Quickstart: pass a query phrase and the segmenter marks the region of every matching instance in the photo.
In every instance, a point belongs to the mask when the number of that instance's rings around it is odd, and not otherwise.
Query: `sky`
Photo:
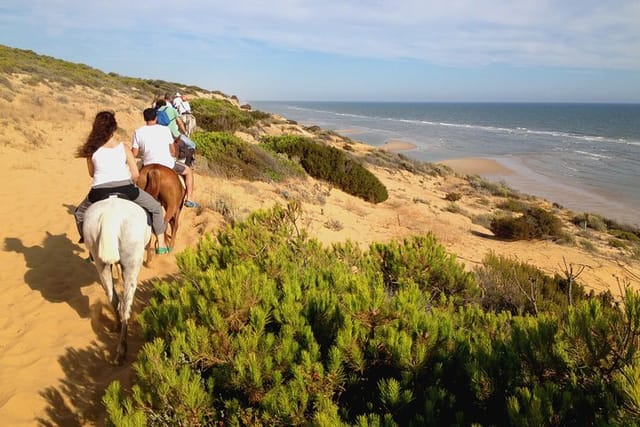
[[[122,75],[191,84],[237,96],[243,102],[267,100],[475,102],[640,102],[640,0],[316,0],[232,0],[143,1],[127,0],[2,0],[0,7],[0,44],[83,64]]]

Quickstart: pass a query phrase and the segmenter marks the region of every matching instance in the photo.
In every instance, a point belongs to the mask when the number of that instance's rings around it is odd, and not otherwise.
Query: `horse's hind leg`
[[[172,239],[171,240],[171,246],[174,247],[175,239],[176,238],[179,225],[179,219],[181,211],[181,210],[179,207],[174,215],[171,226]]]
[[[127,343],[128,325],[128,321],[124,320],[126,321],[122,321],[120,328],[120,332],[118,344],[114,358],[113,363],[118,365],[122,365],[126,357],[127,349],[128,351]]]
[[[116,325],[114,330],[120,329],[121,317],[118,309],[119,303],[119,298],[114,286],[111,265],[103,263],[98,257],[94,257],[94,261],[104,290],[116,316]]]
[[[134,298],[137,286],[137,279],[142,262],[142,260],[139,262],[133,262],[128,265],[123,265],[122,268],[124,283],[123,297],[119,309],[119,315],[122,320],[121,324],[119,341],[115,357],[114,362],[118,364],[122,364],[126,356],[127,348],[128,320],[129,321]]]

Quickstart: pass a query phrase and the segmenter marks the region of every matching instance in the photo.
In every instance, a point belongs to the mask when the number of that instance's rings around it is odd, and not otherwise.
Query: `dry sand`
[[[3,131],[0,137],[1,178],[0,233],[2,241],[0,278],[3,294],[0,306],[0,421],[7,426],[57,425],[103,425],[104,413],[101,400],[107,385],[117,378],[127,387],[133,376],[130,364],[141,344],[137,326],[130,331],[130,351],[128,362],[121,368],[107,363],[117,337],[108,330],[114,320],[93,265],[85,263],[86,249],[76,244],[78,238],[71,212],[88,190],[90,182],[84,161],[73,157],[74,150],[87,135],[93,117],[100,108],[115,108],[124,139],[128,139],[135,127],[142,125],[140,111],[148,104],[118,94],[108,95],[86,89],[54,90],[45,86],[29,86],[12,81],[12,96],[0,97],[0,107],[4,113]],[[597,291],[612,288],[617,293],[616,276],[639,286],[640,269],[637,262],[630,263],[604,244],[597,253],[549,242],[504,242],[493,239],[487,229],[471,222],[468,216],[447,211],[446,193],[453,191],[464,192],[460,207],[470,214],[488,213],[483,199],[467,194],[465,181],[453,175],[446,178],[415,175],[401,170],[372,169],[388,187],[390,199],[380,205],[372,205],[312,179],[276,184],[224,180],[196,174],[196,199],[204,205],[202,210],[184,209],[176,245],[177,252],[197,242],[202,233],[220,228],[224,219],[212,208],[222,200],[239,220],[251,211],[295,198],[303,201],[302,225],[325,244],[350,239],[364,247],[370,243],[431,232],[469,268],[475,267],[490,250],[534,264],[551,274],[560,271],[564,257],[568,263],[588,265],[581,280]],[[155,258],[150,268],[142,268],[134,312],[138,314],[149,297],[152,278],[171,278],[177,271],[174,255]],[[465,172],[464,164],[448,162],[451,166]],[[370,148],[356,144],[357,150],[365,151]],[[473,166],[478,167],[482,162],[473,159]]]

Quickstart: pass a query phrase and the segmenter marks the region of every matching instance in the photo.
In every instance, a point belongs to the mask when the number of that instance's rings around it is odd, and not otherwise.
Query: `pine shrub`
[[[447,253],[444,247],[438,243],[433,235],[429,235],[421,237],[416,236],[406,239],[401,242],[377,243],[371,244],[370,253],[375,263],[375,268],[382,273],[385,286],[392,291],[408,284],[416,284],[423,291],[429,293],[436,302],[443,296],[455,298],[458,302],[471,300],[480,294],[472,276],[456,261],[455,256]]]
[[[205,131],[228,132],[232,133],[238,130],[243,130],[252,127],[260,120],[264,119],[264,113],[241,110],[229,101],[218,99],[212,99],[198,98],[191,101],[192,112],[197,117],[198,123],[198,127]]]
[[[290,135],[286,136],[269,136],[264,138],[262,142],[268,148],[276,152],[285,153],[291,158],[299,159],[300,163],[310,176],[330,182],[347,193],[373,203],[379,203],[385,201],[388,197],[387,189],[374,175],[355,160],[349,157],[342,151],[330,146],[319,144],[308,138],[297,136]]]
[[[146,341],[134,365],[136,376],[131,392],[126,394],[113,382],[104,398],[110,424],[121,426],[146,425],[389,425],[540,425],[563,426],[604,425],[636,425],[640,420],[640,365],[637,352],[640,339],[640,296],[629,291],[620,307],[598,297],[580,301],[560,316],[551,311],[535,316],[516,316],[508,312],[490,312],[455,295],[476,294],[475,284],[431,237],[373,246],[364,251],[350,242],[324,247],[298,227],[299,205],[290,205],[252,214],[246,221],[229,226],[179,255],[180,281],[156,283],[153,298],[139,317]]]
[[[198,152],[206,161],[208,169],[215,174],[227,177],[237,177],[250,180],[279,181],[291,176],[298,176],[305,174],[300,167],[285,157],[266,151],[258,145],[248,143],[230,133],[218,132],[196,132],[193,137],[198,146]]]

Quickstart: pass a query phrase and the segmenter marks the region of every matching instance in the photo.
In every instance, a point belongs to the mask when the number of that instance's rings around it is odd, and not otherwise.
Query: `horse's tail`
[[[98,246],[98,257],[106,264],[114,264],[120,261],[119,246],[119,238],[121,222],[120,219],[122,213],[114,209],[107,209],[103,214],[101,220],[101,228]]]
[[[147,176],[146,188],[143,189],[157,200],[160,193],[160,180],[161,182],[160,172],[156,169],[152,169],[148,171]]]

